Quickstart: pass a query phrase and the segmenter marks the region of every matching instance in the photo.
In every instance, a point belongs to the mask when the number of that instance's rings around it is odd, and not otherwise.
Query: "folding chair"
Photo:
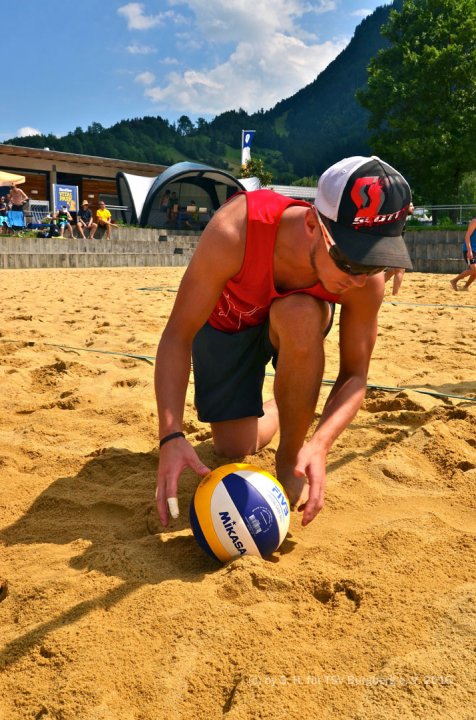
[[[9,210],[7,214],[8,220],[8,224],[10,228],[14,232],[25,228],[25,222],[24,215],[23,211],[17,211]]]

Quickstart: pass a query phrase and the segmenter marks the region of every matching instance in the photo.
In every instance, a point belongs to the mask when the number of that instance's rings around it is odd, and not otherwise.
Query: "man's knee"
[[[258,441],[258,417],[248,417],[239,419],[220,422],[211,424],[214,448],[217,454],[230,459],[234,459],[257,453]]]
[[[285,338],[290,340],[297,345],[309,346],[309,341],[313,338],[323,339],[325,332],[329,325],[331,318],[331,309],[329,303],[305,294],[297,293],[286,297],[278,299],[273,302],[270,312],[270,335],[273,345],[279,349],[279,342]]]

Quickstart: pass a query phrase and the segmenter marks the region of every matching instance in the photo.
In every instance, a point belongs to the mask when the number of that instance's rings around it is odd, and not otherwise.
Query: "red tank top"
[[[291,198],[285,197],[273,191],[264,189],[239,194],[246,194],[248,215],[245,255],[240,271],[228,281],[208,321],[214,328],[227,332],[236,332],[262,323],[268,316],[271,303],[277,298],[284,297],[294,293],[303,293],[331,302],[339,302],[340,296],[327,292],[320,282],[311,287],[288,291],[281,293],[276,290],[274,283],[273,268],[274,248],[279,222],[284,211],[291,206],[310,207],[309,203]]]

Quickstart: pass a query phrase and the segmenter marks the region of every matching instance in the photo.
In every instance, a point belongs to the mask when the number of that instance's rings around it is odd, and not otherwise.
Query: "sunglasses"
[[[337,268],[346,274],[353,276],[362,275],[372,276],[387,270],[387,267],[382,267],[370,265],[365,265],[353,262],[346,257],[338,248],[335,244],[330,246],[329,250],[329,254]]]
[[[324,221],[316,210],[316,212],[320,226],[320,227],[331,244],[328,251],[331,258],[338,269],[348,275],[353,276],[363,275],[372,276],[387,270],[387,267],[360,264],[353,261],[348,258],[342,252],[333,241],[332,237]]]

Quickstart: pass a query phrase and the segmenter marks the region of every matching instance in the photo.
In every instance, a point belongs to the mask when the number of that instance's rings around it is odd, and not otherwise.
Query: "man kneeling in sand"
[[[384,270],[388,267],[412,268],[402,235],[411,198],[409,185],[397,171],[377,157],[346,157],[321,176],[314,205],[267,190],[238,193],[223,205],[208,224],[182,280],[170,318],[164,330],[157,351],[155,382],[159,421],[160,455],[157,479],[157,506],[162,525],[168,525],[168,510],[177,517],[177,489],[180,473],[189,466],[201,477],[209,472],[182,431],[185,399],[192,357],[199,420],[210,423],[216,452],[231,459],[253,454],[268,444],[279,428],[280,436],[276,456],[276,475],[287,491],[291,504],[303,513],[302,525],[309,524],[323,506],[327,455],[333,443],[354,418],[365,396],[369,364],[377,334],[377,317],[384,293]],[[314,419],[324,368],[324,338],[331,328],[335,303],[340,303],[340,370],[316,429],[307,442],[306,436]],[[263,404],[262,391],[266,366],[271,359],[275,365],[274,398]]]

